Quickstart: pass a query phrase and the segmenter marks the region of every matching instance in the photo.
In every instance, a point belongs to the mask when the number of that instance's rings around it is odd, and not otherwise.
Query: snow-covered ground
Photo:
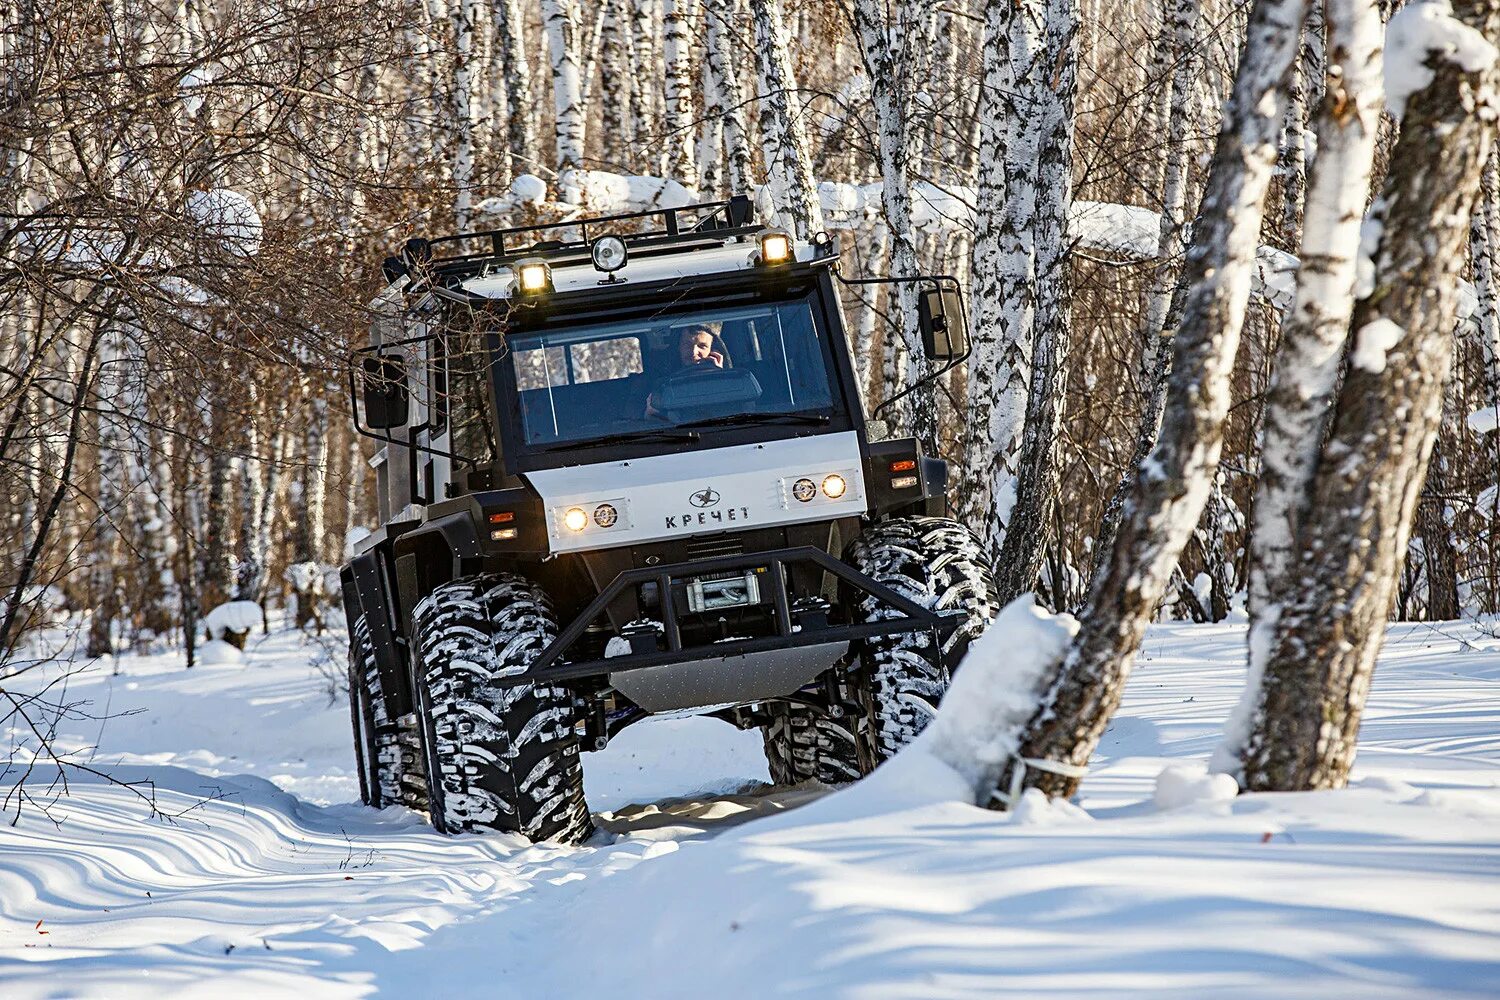
[[[814,997],[1492,997],[1500,994],[1500,643],[1465,625],[1395,625],[1366,715],[1355,787],[1339,793],[1194,798],[1190,782],[1156,782],[1165,767],[1206,761],[1238,690],[1242,626],[1157,626],[1076,807],[1027,804],[1010,816],[949,802],[906,808],[873,796],[768,789],[758,737],[700,718],[640,724],[585,762],[590,799],[606,832],[582,849],[530,846],[508,837],[437,837],[416,814],[359,807],[346,716],[310,663],[329,654],[287,632],[256,642],[243,664],[181,669],[180,656],[124,657],[71,678],[66,696],[111,720],[66,723],[61,732],[125,780],[150,778],[167,819],[153,819],[129,790],[77,777],[56,826],[34,811],[0,832],[0,997],[159,996]]]

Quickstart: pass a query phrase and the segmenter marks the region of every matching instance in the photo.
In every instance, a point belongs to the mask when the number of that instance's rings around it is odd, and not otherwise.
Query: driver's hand
[[[721,369],[724,367],[723,362],[723,356],[717,352],[710,352],[701,364],[711,363],[716,367]]]

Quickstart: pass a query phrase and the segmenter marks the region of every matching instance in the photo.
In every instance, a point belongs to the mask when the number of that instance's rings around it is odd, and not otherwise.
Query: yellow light
[[[546,290],[550,282],[549,269],[545,263],[528,263],[519,265],[518,271],[520,290],[529,294],[542,292]]]
[[[588,514],[581,508],[575,507],[567,510],[564,515],[564,523],[567,528],[576,532],[582,531],[587,526],[589,519]]]
[[[492,540],[499,541],[514,540],[518,534],[517,528],[505,528],[491,531],[490,536]]]
[[[837,474],[830,474],[822,481],[822,490],[830,499],[837,499],[843,495],[848,487],[844,478]]]
[[[762,261],[768,264],[784,263],[791,258],[791,242],[788,235],[781,233],[768,233],[761,238]]]

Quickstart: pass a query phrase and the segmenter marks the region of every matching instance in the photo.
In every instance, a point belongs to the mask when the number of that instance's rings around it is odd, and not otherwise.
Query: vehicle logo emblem
[[[694,506],[700,508],[706,508],[714,506],[718,504],[721,498],[719,492],[710,487],[694,493],[690,498],[690,503]]]

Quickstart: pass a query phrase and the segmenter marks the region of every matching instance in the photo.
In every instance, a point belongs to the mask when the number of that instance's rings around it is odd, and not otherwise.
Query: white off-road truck
[[[953,666],[993,613],[990,576],[971,532],[946,516],[947,467],[911,438],[890,438],[866,420],[840,308],[838,244],[825,236],[806,242],[754,223],[748,198],[700,206],[412,241],[384,264],[389,285],[375,303],[371,343],[351,366],[350,390],[359,432],[385,442],[375,460],[381,519],[341,572],[350,632],[351,713],[365,801],[424,809],[440,831],[514,830],[533,840],[579,841],[591,833],[579,751],[601,750],[622,728],[652,715],[698,713],[761,732],[776,783],[852,781],[914,738],[940,701]],[[917,278],[927,353],[950,368],[967,352],[956,282],[942,276]]]

